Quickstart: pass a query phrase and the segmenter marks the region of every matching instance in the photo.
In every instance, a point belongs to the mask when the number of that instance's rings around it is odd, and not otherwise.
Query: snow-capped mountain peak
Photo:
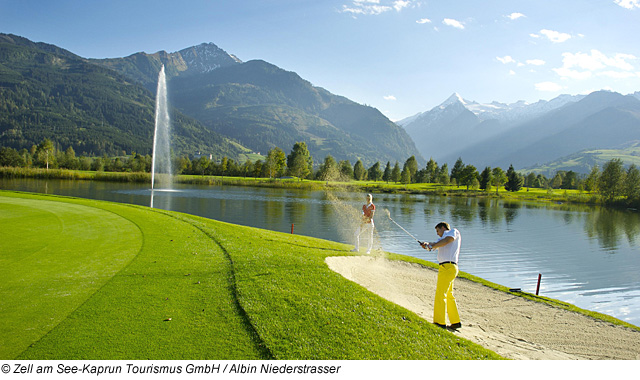
[[[462,103],[460,104],[465,105],[469,102],[465,101],[457,92],[452,94],[449,98],[439,105],[438,108],[443,109],[453,104]]]

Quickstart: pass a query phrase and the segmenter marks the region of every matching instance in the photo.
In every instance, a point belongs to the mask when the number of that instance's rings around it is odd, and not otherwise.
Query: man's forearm
[[[430,245],[432,249],[436,249],[440,247],[444,246],[454,241],[454,238],[450,236],[445,237],[447,238],[442,239],[437,242],[433,243],[430,243]]]

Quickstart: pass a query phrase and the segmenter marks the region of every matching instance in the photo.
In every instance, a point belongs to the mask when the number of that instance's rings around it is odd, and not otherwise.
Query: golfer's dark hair
[[[443,227],[447,230],[450,230],[450,225],[448,223],[444,222],[442,222],[438,223],[435,227],[435,229],[437,229]]]

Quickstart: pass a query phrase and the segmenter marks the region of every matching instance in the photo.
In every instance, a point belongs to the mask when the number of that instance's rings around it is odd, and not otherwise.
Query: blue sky
[[[124,57],[137,52],[175,51],[205,42],[212,42],[244,61],[262,59],[299,75],[313,84],[358,102],[376,107],[393,121],[433,108],[456,91],[467,100],[504,102],[548,100],[562,94],[579,94],[607,88],[625,94],[640,90],[640,0],[441,0],[437,1],[415,0],[185,0],[181,1],[149,0],[0,0],[0,32],[20,35],[37,42],[51,43],[88,58]]]

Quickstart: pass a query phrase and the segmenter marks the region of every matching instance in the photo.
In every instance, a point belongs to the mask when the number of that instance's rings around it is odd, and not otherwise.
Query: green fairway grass
[[[318,239],[238,226],[189,215],[137,206],[56,196],[0,191],[0,297],[0,359],[499,359],[496,354],[434,326],[413,313],[381,298],[330,270],[324,261],[327,256],[350,255],[350,246]]]
[[[2,341],[0,348],[0,357],[9,358],[23,351],[31,342],[39,339],[48,332],[98,290],[135,257],[142,244],[142,233],[135,224],[109,211],[83,205],[64,202],[11,197],[0,197],[0,240],[2,247],[0,255],[0,291],[1,307],[0,334]]]

